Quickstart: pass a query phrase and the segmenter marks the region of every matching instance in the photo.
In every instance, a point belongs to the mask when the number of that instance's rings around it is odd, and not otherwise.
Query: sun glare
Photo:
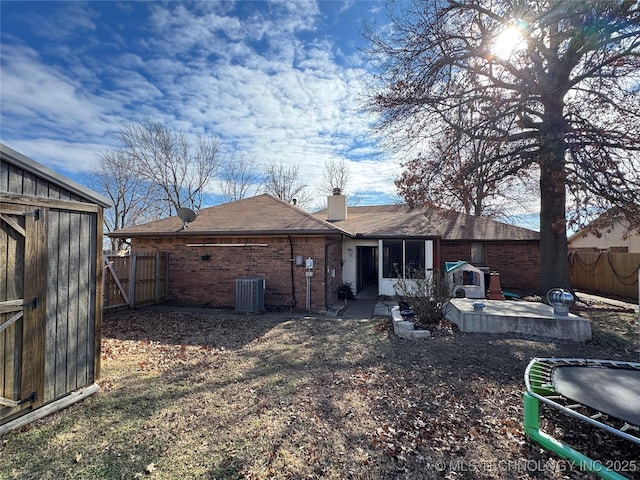
[[[492,50],[494,55],[504,60],[508,59],[515,53],[526,48],[526,41],[523,37],[520,29],[516,26],[510,26],[497,36],[494,42]]]

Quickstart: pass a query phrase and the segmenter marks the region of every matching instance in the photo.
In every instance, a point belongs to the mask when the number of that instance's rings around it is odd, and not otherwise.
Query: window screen
[[[385,240],[383,243],[383,278],[398,278],[398,273],[402,273],[402,267],[403,263],[402,258],[402,240]]]
[[[405,271],[404,273],[407,278],[416,278],[419,276],[424,279],[425,265],[425,241],[405,241]]]
[[[414,278],[418,275],[423,276],[425,271],[425,240],[414,241],[392,240],[385,240],[383,243],[383,278],[396,278],[404,276],[408,278]]]

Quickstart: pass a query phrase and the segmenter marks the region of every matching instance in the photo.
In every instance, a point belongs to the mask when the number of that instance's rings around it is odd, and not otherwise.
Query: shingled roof
[[[108,236],[130,238],[147,236],[237,236],[288,235],[329,235],[342,234],[353,237],[366,238],[433,238],[440,237],[445,240],[506,241],[539,240],[539,234],[535,231],[483,218],[445,210],[429,209],[411,209],[405,204],[348,207],[347,220],[326,222],[326,209],[312,214],[267,194],[257,196],[200,210],[196,219],[184,230],[182,220],[176,216],[112,232]]]
[[[290,204],[267,194],[257,196],[199,210],[196,220],[188,224],[188,228],[183,229],[183,221],[177,216],[111,232],[108,236],[125,238],[156,236],[233,236],[292,235],[325,235],[345,233],[339,227]]]
[[[483,218],[446,210],[432,209],[412,209],[405,204],[376,206],[361,206],[349,207],[346,220],[331,222],[332,224],[361,238],[422,237],[440,237],[445,240],[502,241],[521,240],[539,240],[539,232]],[[326,217],[326,209],[315,214],[321,218]]]

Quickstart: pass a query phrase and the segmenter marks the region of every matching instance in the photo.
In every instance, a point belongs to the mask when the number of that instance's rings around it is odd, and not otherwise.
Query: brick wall
[[[529,242],[484,242],[484,265],[489,267],[491,271],[497,271],[500,275],[500,281],[502,289],[526,294],[533,293],[538,286],[539,278],[539,244],[536,240]],[[471,262],[471,242],[450,242],[442,241],[441,246],[441,267],[445,262],[462,260]]]
[[[266,278],[265,303],[266,308],[291,307],[304,310],[306,302],[306,281],[304,259],[313,257],[315,269],[311,282],[311,309],[316,310],[325,307],[325,237],[292,237],[294,289],[291,280],[291,269],[292,257],[288,237],[214,238],[161,238],[132,238],[132,253],[169,252],[169,274],[168,297],[170,302],[184,304],[231,308],[235,306],[235,278]],[[303,266],[297,266],[295,258],[300,255],[303,259]],[[217,244],[222,246],[187,246],[187,244]],[[235,244],[240,246],[225,246],[229,244]],[[243,244],[254,244],[251,246],[241,246]],[[201,258],[208,255],[208,261]]]
[[[491,243],[485,244],[485,262],[491,269],[500,273],[500,282],[503,289],[510,290],[526,294],[532,293],[537,289],[539,282],[539,270],[540,266],[539,251],[539,246],[538,242],[502,242],[498,243]]]
[[[470,262],[471,258],[471,243],[465,242],[454,242],[440,241],[440,252],[439,267],[444,269],[444,262],[450,262],[465,261]]]

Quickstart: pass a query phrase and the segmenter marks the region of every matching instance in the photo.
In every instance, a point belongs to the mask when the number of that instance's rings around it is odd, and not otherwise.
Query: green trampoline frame
[[[558,367],[565,366],[585,366],[597,368],[619,368],[640,370],[640,363],[594,359],[560,358],[534,358],[526,368],[524,377],[527,390],[524,394],[524,430],[526,435],[543,447],[570,461],[584,470],[595,473],[602,478],[610,480],[628,480],[626,477],[606,467],[551,436],[540,430],[539,425],[539,402],[543,402],[553,408],[634,443],[640,444],[640,426],[620,421],[600,412],[594,411],[593,415],[581,413],[577,410],[590,410],[589,406],[584,406],[566,398],[556,391],[552,381],[553,370]]]

